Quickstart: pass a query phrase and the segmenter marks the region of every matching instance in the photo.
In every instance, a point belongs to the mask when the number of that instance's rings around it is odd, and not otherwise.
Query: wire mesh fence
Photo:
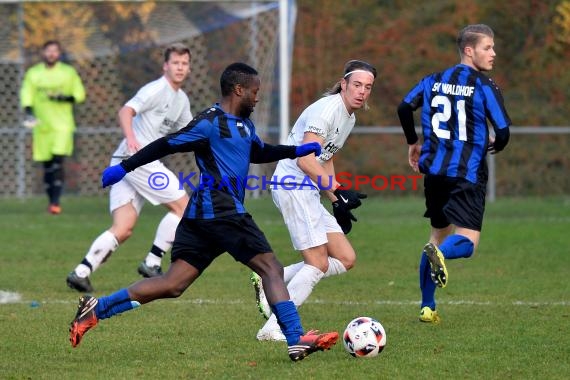
[[[87,94],[85,103],[75,106],[76,132],[74,153],[65,163],[66,178],[65,193],[88,195],[100,191],[99,176],[122,137],[117,121],[117,111],[144,84],[162,75],[163,49],[170,43],[181,42],[189,46],[192,53],[191,75],[184,87],[190,98],[192,111],[195,114],[219,100],[219,75],[228,64],[237,61],[247,62],[258,70],[263,85],[259,102],[253,117],[260,136],[267,138],[267,127],[278,123],[278,34],[279,10],[276,2],[212,2],[61,2],[56,6],[51,2],[20,2],[0,4],[0,35],[7,37],[0,39],[0,137],[0,196],[25,196],[43,192],[40,167],[31,158],[31,133],[21,127],[22,115],[19,105],[19,92],[24,71],[39,60],[39,49],[47,39],[60,40],[64,49],[63,60],[75,67],[84,82]],[[174,156],[166,160],[174,171],[189,171],[195,168],[192,154]]]

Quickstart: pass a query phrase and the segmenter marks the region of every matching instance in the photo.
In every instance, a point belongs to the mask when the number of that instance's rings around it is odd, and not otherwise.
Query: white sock
[[[81,264],[78,265],[75,270],[76,274],[80,277],[86,277],[96,270],[104,262],[105,262],[112,253],[119,245],[117,240],[113,234],[109,231],[105,231],[94,240],[88,252],[84,258],[91,264],[92,268],[90,269],[87,265]]]
[[[324,274],[321,270],[313,266],[306,264],[304,264],[302,268],[297,272],[287,285],[290,297],[294,304],[298,307],[303,304],[312,292],[313,288],[320,280]]]
[[[284,268],[284,282],[287,284],[302,267],[303,267],[304,263],[303,261],[289,265]]]
[[[337,259],[332,257],[328,257],[329,266],[327,272],[325,272],[323,278],[324,278],[345,273],[347,271],[343,264]]]
[[[291,299],[297,308],[306,300],[311,293],[314,287],[319,281],[323,277],[324,273],[319,269],[311,265],[303,264],[302,268],[296,273],[290,281],[287,287]],[[277,322],[275,314],[272,314],[271,316],[262,328],[263,331],[268,331],[280,328]]]
[[[158,226],[153,244],[165,252],[169,251],[171,249],[175,235],[176,229],[181,219],[175,214],[169,211],[162,219]],[[145,259],[146,264],[150,267],[155,266],[160,266],[162,258],[157,256],[150,251]]]

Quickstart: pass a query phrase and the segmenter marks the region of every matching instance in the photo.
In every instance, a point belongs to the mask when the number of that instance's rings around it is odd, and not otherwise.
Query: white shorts
[[[110,210],[111,212],[120,207],[131,202],[139,214],[146,199],[153,205],[165,204],[176,201],[187,194],[184,188],[180,188],[179,178],[161,162],[157,160],[140,167],[129,173],[120,181],[112,186],[110,192]],[[119,163],[123,160],[114,158],[111,161],[111,166]]]
[[[297,190],[276,189],[271,191],[272,197],[275,204],[280,211],[287,226],[294,249],[299,250],[303,250],[328,243],[327,233],[342,232],[341,228],[334,217],[321,203],[319,191],[315,189]]]

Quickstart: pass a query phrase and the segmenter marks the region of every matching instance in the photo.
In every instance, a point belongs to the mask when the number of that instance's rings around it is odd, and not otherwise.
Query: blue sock
[[[131,301],[126,288],[118,291],[108,296],[102,297],[98,299],[98,303],[95,308],[95,312],[98,319],[105,319],[132,309],[141,305],[136,301]]]
[[[457,234],[447,236],[439,247],[443,254],[445,259],[449,259],[466,258],[470,257],[473,253],[474,249],[474,244],[468,238]]]
[[[434,310],[435,310],[435,293],[436,287],[435,283],[431,280],[429,261],[426,254],[422,252],[419,269],[420,285],[422,296],[421,308],[427,306]]]
[[[298,312],[294,304],[291,300],[279,302],[271,306],[277,318],[278,324],[280,325],[281,329],[287,340],[288,345],[290,346],[298,343],[300,336],[304,334],[303,330]]]

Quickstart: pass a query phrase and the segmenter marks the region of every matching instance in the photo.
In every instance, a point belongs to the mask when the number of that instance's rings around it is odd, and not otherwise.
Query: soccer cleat
[[[76,290],[83,293],[90,293],[95,291],[90,282],[89,277],[85,277],[83,278],[78,276],[74,270],[67,276],[66,281],[67,285],[72,289]]]
[[[48,208],[48,213],[52,214],[53,215],[57,215],[61,214],[62,210],[61,206],[59,205],[54,204],[50,204]]]
[[[157,265],[155,266],[148,266],[144,260],[139,266],[138,269],[138,273],[142,276],[146,278],[148,278],[160,276],[163,274],[161,267]]]
[[[448,273],[446,268],[445,261],[443,254],[440,250],[435,244],[431,243],[427,243],[424,247],[424,251],[428,258],[430,266],[430,273],[432,280],[438,287],[443,288],[447,286]]]
[[[297,343],[288,347],[289,358],[293,361],[298,361],[302,360],[307,356],[315,352],[330,349],[337,342],[339,335],[337,332],[331,332],[319,334],[317,330],[312,330],[303,335],[302,335]]]
[[[285,336],[280,329],[268,330],[266,330],[260,329],[256,335],[256,339],[259,341],[286,341],[286,337]]]
[[[421,309],[420,314],[419,320],[422,322],[432,323],[436,324],[440,322],[441,320],[436,310],[432,310],[430,307],[426,306]]]
[[[89,330],[95,327],[98,323],[98,319],[95,312],[95,308],[98,302],[98,298],[86,295],[80,298],[77,312],[75,317],[71,324],[69,331],[70,331],[70,340],[72,347],[77,347],[81,341],[84,334]]]
[[[254,289],[256,298],[256,304],[260,313],[265,319],[269,319],[272,313],[271,308],[268,302],[264,292],[262,281],[261,277],[256,273],[252,272],[250,279]]]

